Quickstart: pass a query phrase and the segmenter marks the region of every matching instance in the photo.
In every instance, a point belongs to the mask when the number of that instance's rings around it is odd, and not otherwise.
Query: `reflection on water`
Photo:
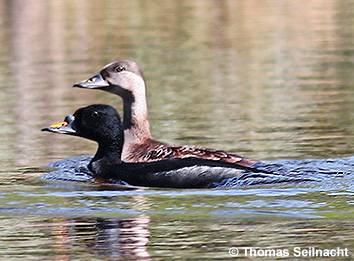
[[[353,119],[353,63],[354,2],[333,0],[252,1],[213,0],[177,1],[167,0],[158,4],[148,1],[90,1],[0,0],[0,228],[0,255],[5,258],[93,259],[102,257],[151,258],[175,257],[180,259],[227,258],[230,246],[277,247],[348,247],[352,256],[353,178],[346,171],[352,169]],[[146,75],[150,123],[154,138],[174,144],[194,144],[236,152],[247,157],[307,168],[340,170],[334,179],[318,183],[257,186],[226,189],[198,190],[116,190],[85,183],[53,182],[38,179],[48,170],[39,168],[59,159],[94,154],[97,145],[79,138],[41,134],[40,129],[71,114],[79,107],[94,103],[108,103],[121,110],[121,99],[102,92],[72,89],[72,84],[97,72],[104,65],[116,59],[133,59],[140,65]],[[335,168],[328,158],[337,158]],[[324,159],[303,161],[308,158]],[[299,159],[285,161],[279,159]]]
[[[89,218],[85,217],[71,218],[49,218],[43,222],[39,217],[29,216],[25,223],[19,224],[10,219],[4,218],[0,220],[2,227],[13,227],[8,230],[2,229],[2,236],[0,240],[0,253],[3,258],[29,258],[35,256],[55,257],[61,260],[79,259],[99,259],[111,257],[145,260],[160,258],[193,259],[228,258],[229,247],[237,247],[241,249],[251,246],[256,248],[279,249],[288,249],[292,255],[294,246],[308,249],[309,246],[324,249],[340,247],[349,249],[348,261],[353,257],[353,235],[349,232],[354,223],[340,220],[326,224],[317,220],[279,221],[254,220],[250,219],[232,220],[222,219],[222,221],[213,219],[204,219],[202,224],[199,220],[169,220],[153,222],[147,217],[141,216],[133,218]],[[12,244],[14,240],[18,244]],[[245,255],[241,252],[240,257]]]
[[[80,257],[80,259],[90,258],[117,257],[128,257],[134,259],[141,259],[150,257],[146,245],[149,239],[150,233],[148,227],[150,221],[149,217],[140,216],[133,218],[87,218],[83,217],[73,218],[50,218],[44,222],[35,217],[29,216],[28,223],[16,224],[11,224],[11,220],[5,219],[0,220],[1,225],[7,227],[15,225],[11,230],[7,230],[3,229],[0,244],[0,253],[3,258],[13,258],[20,257],[24,258],[34,256],[44,256],[51,257],[55,256],[61,260],[68,260],[74,258]],[[22,239],[22,243],[20,242],[15,245],[10,243],[14,241],[18,242],[20,236]],[[32,231],[37,231],[32,235]]]
[[[10,183],[0,185],[1,214],[0,221],[0,255],[7,258],[19,256],[23,258],[37,256],[56,257],[60,259],[113,257],[142,258],[175,257],[181,259],[213,258],[217,255],[224,258],[228,257],[228,249],[232,246],[244,247],[248,246],[291,249],[296,246],[303,247],[334,248],[339,247],[353,249],[354,236],[350,229],[353,215],[352,200],[354,182],[342,175],[328,182],[300,184],[254,186],[229,189],[163,190],[155,189],[115,190],[82,183],[64,183],[40,181],[33,177],[39,170],[27,170],[27,172],[11,173],[16,187]],[[302,161],[305,165],[315,163]]]
[[[74,240],[77,242],[63,242],[63,247],[66,248],[70,245],[74,244],[78,245],[83,243],[87,248],[92,250],[96,255],[101,256],[116,257],[120,256],[129,257],[133,257],[137,259],[149,257],[149,254],[146,247],[150,234],[147,228],[150,221],[149,217],[140,216],[135,218],[126,218],[122,219],[110,218],[73,218],[65,220],[65,221],[58,231],[52,231],[56,234],[58,234],[58,238],[64,237],[70,240]],[[64,225],[66,222],[67,226]]]

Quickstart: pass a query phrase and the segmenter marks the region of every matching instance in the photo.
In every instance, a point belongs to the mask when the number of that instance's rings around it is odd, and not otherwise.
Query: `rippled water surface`
[[[354,72],[354,0],[277,1],[95,1],[0,0],[0,156],[0,259],[75,260],[95,260],[107,258],[145,259],[194,259],[229,258],[229,248],[238,247],[242,257],[246,247],[289,250],[292,258],[294,248],[348,248],[348,261],[354,258],[354,162],[352,145],[354,140]],[[72,84],[95,74],[106,64],[116,59],[132,59],[140,65],[146,77],[150,126],[154,138],[173,144],[192,144],[225,150],[286,167],[296,173],[317,179],[310,182],[292,182],[255,185],[240,184],[226,188],[220,187],[207,190],[150,189],[146,188],[132,189],[98,185],[88,180],[84,172],[72,179],[51,180],[39,177],[54,170],[46,167],[51,162],[78,156],[95,154],[96,144],[79,138],[39,132],[41,128],[60,121],[80,107],[95,103],[109,103],[122,112],[121,98],[103,92],[71,88]],[[56,175],[66,174],[60,168]]]

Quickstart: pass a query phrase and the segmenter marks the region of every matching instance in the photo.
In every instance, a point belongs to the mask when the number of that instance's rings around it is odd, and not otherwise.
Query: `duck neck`
[[[88,166],[91,171],[97,175],[103,177],[105,173],[109,173],[113,166],[117,165],[122,163],[121,156],[121,147],[122,145],[120,140],[116,141],[113,141],[109,143],[100,143],[97,151],[94,157],[91,161]]]
[[[148,117],[148,113],[146,99],[145,83],[142,80],[142,86],[133,88],[133,92],[129,92],[123,99],[124,103],[124,118],[123,123],[124,127],[125,143],[139,143],[151,137],[149,126]]]
[[[111,144],[107,145],[103,144],[99,144],[99,146],[95,156],[94,155],[94,159],[98,160],[101,159],[107,159],[114,163],[115,164],[119,164],[121,161],[121,149],[119,144],[118,143],[120,142],[113,141]]]

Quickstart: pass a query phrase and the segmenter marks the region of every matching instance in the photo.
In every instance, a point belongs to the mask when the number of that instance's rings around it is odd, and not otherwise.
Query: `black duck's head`
[[[122,123],[118,113],[114,108],[108,105],[96,104],[78,109],[73,115],[67,116],[63,122],[51,125],[50,127],[43,128],[42,131],[46,131],[63,134],[78,136],[98,142],[99,144],[108,146],[118,142],[120,146],[123,144],[123,138],[124,140]]]
[[[144,76],[141,70],[137,64],[133,61],[127,60],[119,60],[106,65],[99,73],[86,80],[76,83],[72,86],[75,87],[93,89],[101,89],[106,91],[112,93],[119,95],[123,97],[132,93],[137,86],[141,86],[141,88],[145,88],[145,81]]]

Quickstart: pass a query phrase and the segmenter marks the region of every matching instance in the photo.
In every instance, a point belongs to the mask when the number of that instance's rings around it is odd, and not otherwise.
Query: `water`
[[[349,261],[354,256],[353,211],[353,112],[354,16],[353,1],[257,1],[165,1],[158,4],[152,1],[50,1],[0,0],[0,144],[0,259],[50,260],[123,258],[130,259],[194,259],[229,258],[230,247],[240,247],[240,256],[244,256],[243,247],[287,249],[292,253],[294,247],[349,248]],[[296,168],[300,166],[312,169],[316,173],[329,170],[336,172],[316,182],[273,184],[197,190],[141,189],[130,190],[114,187],[105,187],[86,182],[54,181],[39,179],[50,170],[44,166],[52,162],[70,157],[95,154],[96,144],[83,139],[39,132],[42,127],[60,121],[80,107],[95,103],[111,104],[121,111],[122,104],[120,99],[107,93],[71,88],[72,84],[96,73],[106,64],[117,59],[132,59],[140,65],[146,77],[151,130],[154,138],[173,144],[192,144],[227,150],[249,157]]]

